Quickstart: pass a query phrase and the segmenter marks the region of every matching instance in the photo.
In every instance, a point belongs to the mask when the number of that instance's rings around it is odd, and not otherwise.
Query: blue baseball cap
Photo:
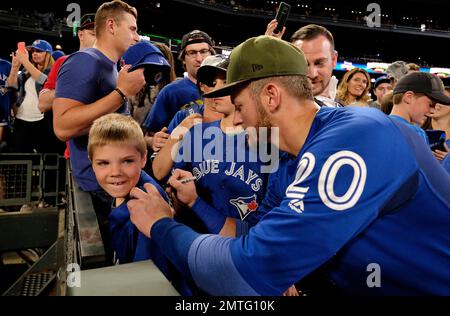
[[[387,76],[382,76],[378,77],[375,81],[374,86],[373,85],[374,91],[380,84],[385,83],[391,83],[391,81],[389,77]]]
[[[169,73],[171,67],[165,58],[162,52],[154,45],[148,42],[142,41],[131,46],[124,54],[122,58],[125,64],[131,64],[129,71],[133,71],[139,68],[145,67],[144,73],[146,78],[146,81],[150,83],[158,83],[162,78],[162,76]]]
[[[63,51],[59,50],[55,51],[52,54],[52,56],[55,61],[59,59],[61,57],[65,55],[65,53]]]
[[[37,39],[29,46],[27,46],[28,51],[29,50],[32,48],[42,51],[49,52],[50,54],[53,52],[52,45],[48,42],[44,40]]]

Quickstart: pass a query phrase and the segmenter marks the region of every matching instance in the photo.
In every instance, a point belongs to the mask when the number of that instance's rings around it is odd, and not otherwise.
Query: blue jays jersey
[[[389,118],[376,109],[351,108],[322,108],[317,114],[304,145],[299,154],[294,180],[279,178],[280,186],[287,187],[284,198],[280,205],[271,210],[244,236],[234,239],[196,234],[168,219],[157,222],[152,229],[152,235],[161,247],[178,249],[177,255],[172,254],[171,259],[195,280],[197,284],[207,292],[217,295],[279,295],[290,286],[327,262],[330,277],[345,293],[376,295],[450,294],[450,189],[450,178],[417,134],[408,127]],[[183,241],[176,241],[172,234],[183,234]],[[210,281],[212,272],[218,279]]]
[[[265,194],[267,174],[262,173],[262,165],[256,152],[249,149],[246,140],[246,134],[242,132],[238,134],[226,134],[221,130],[220,121],[198,124],[191,128],[189,132],[183,139],[174,168],[191,171],[197,180],[196,184],[198,195],[202,201],[197,201],[192,208],[207,208],[208,205],[219,211],[224,217],[230,217],[245,220],[254,215]],[[210,232],[218,233],[223,225],[222,221]],[[198,211],[197,214],[201,214],[207,211]]]

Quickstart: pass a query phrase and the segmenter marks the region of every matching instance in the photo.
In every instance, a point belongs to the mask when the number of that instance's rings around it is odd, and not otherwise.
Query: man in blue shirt
[[[143,68],[128,73],[129,65],[124,66],[118,74],[116,65],[120,58],[130,45],[137,43],[139,39],[136,21],[137,13],[136,9],[121,1],[114,1],[101,5],[96,14],[96,42],[93,47],[72,54],[61,67],[57,77],[56,97],[53,105],[55,134],[63,141],[69,140],[71,159],[74,175],[81,188],[85,191],[95,191],[100,189],[93,172],[86,151],[88,131],[93,121],[104,114],[115,112],[129,114],[125,97],[135,95],[145,84]]]
[[[279,177],[280,187],[287,187],[283,201],[271,210],[245,235],[238,238],[229,238],[213,235],[200,235],[171,219],[170,209],[155,188],[150,185],[145,186],[148,194],[135,187],[131,193],[132,200],[128,202],[131,219],[141,232],[152,238],[165,252],[178,269],[193,279],[200,288],[213,295],[279,295],[291,285],[325,264],[328,278],[346,294],[391,295],[450,294],[450,237],[447,230],[450,225],[450,178],[429,151],[427,147],[410,128],[387,117],[378,110],[362,108],[320,108],[314,103],[310,84],[307,80],[307,62],[301,51],[287,43],[266,35],[247,40],[232,51],[226,86],[207,95],[216,98],[231,93],[236,108],[235,123],[241,123],[246,127],[277,127],[279,131],[279,149],[299,158],[294,181]],[[169,182],[178,192],[184,184],[179,181],[184,176],[179,174],[170,178]]]
[[[188,33],[183,36],[179,59],[182,62],[187,74],[187,76],[180,80],[176,80],[163,88],[158,95],[154,105],[142,125],[148,131],[154,133],[160,131],[163,127],[167,127],[177,112],[181,109],[187,108],[196,104],[202,105],[202,98],[197,87],[197,72],[203,60],[208,56],[215,54],[213,47],[213,42],[209,35],[199,30],[195,30]]]

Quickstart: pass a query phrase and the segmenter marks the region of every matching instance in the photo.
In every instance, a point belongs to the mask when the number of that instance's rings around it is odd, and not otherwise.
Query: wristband
[[[124,94],[117,86],[114,90],[121,96],[124,102],[128,101],[127,100],[127,98],[125,94]]]

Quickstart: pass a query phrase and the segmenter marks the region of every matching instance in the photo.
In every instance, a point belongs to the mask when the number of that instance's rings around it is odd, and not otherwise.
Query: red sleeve
[[[57,76],[63,62],[67,59],[68,55],[64,56],[63,56],[56,61],[53,65],[51,70],[44,85],[43,89],[50,89],[55,90],[56,88],[56,82]]]

